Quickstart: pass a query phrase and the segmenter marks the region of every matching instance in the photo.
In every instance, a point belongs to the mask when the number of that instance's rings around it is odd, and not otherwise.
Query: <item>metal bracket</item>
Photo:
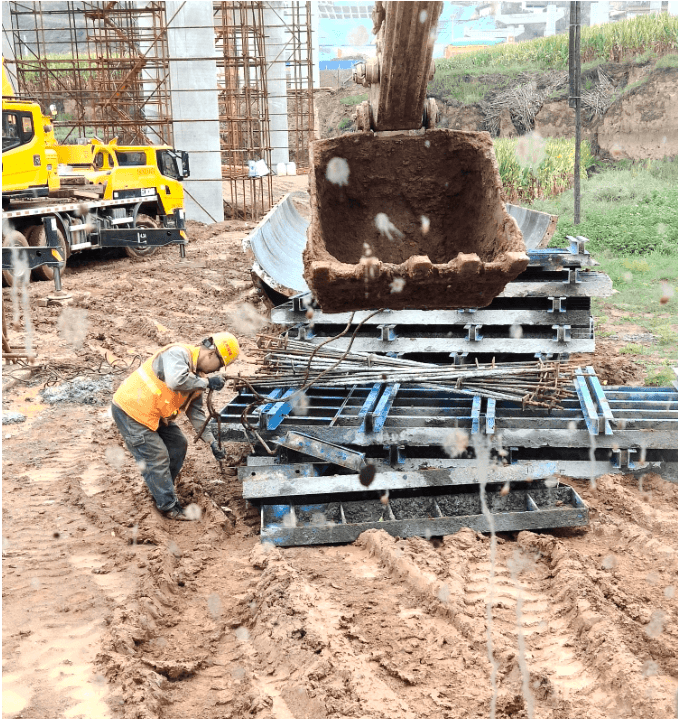
[[[486,416],[486,435],[494,435],[495,431],[495,425],[496,399],[492,398],[488,398],[487,403]]]
[[[565,343],[571,341],[571,325],[552,325],[552,329],[556,330],[556,336],[552,341],[559,343]]]
[[[574,237],[570,236],[566,236],[569,242],[569,250],[571,254],[578,255],[589,255],[588,251],[585,248],[586,243],[590,241],[588,238],[581,236]]]
[[[292,388],[283,393],[279,402],[266,404],[262,409],[259,418],[259,428],[265,430],[275,430],[281,424],[283,420],[292,410],[292,405],[284,400],[294,394],[297,390]],[[274,391],[282,393],[281,388]]]
[[[565,280],[565,284],[580,284],[581,280],[579,276],[579,268],[572,268],[567,270],[567,280]]]
[[[468,352],[458,353],[460,352],[452,352],[448,355],[452,359],[455,366],[461,366],[467,364]]]
[[[385,449],[388,451],[389,463],[392,467],[399,465],[403,465],[406,460],[405,449],[404,445],[385,445]]]
[[[310,325],[304,324],[299,327],[298,332],[298,339],[301,341],[307,341],[311,339],[316,336],[315,333]]]
[[[641,462],[636,464],[632,457],[640,452],[640,448],[630,448],[628,449],[613,449],[611,452],[611,464],[616,469],[622,469],[626,468],[632,471],[639,470],[648,467],[649,463],[647,462]]]
[[[475,308],[460,308],[462,309],[458,309],[457,312],[462,313],[474,313],[478,310]]]
[[[480,414],[481,410],[482,398],[480,395],[476,395],[473,397],[472,408],[472,412],[471,416],[472,420],[472,425],[471,434],[476,434],[479,432],[480,422]]]
[[[398,338],[397,337],[395,330],[396,325],[390,324],[384,324],[378,325],[381,335],[381,340],[385,342],[391,342]]]
[[[296,295],[292,298],[293,304],[293,311],[296,313],[305,313],[310,305],[308,292],[303,294]]]
[[[550,313],[565,313],[566,311],[565,303],[567,298],[565,297],[548,297],[552,304],[552,308],[547,311]]]
[[[463,326],[467,331],[466,341],[473,342],[479,342],[483,339],[483,335],[479,331],[483,325],[481,324],[467,324]]]

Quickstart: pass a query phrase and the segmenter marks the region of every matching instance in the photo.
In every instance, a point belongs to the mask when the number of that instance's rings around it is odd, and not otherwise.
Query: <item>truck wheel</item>
[[[13,231],[5,235],[3,232],[2,247],[28,247],[28,243],[24,235],[17,231]],[[30,282],[30,271],[26,268],[23,272],[16,274],[10,270],[6,270],[2,271],[2,286],[12,287],[15,281],[20,282],[25,279]]]
[[[27,238],[29,246],[46,246],[47,242],[45,230],[43,225],[37,225],[30,228],[27,234]],[[65,260],[59,265],[62,277],[66,267],[66,260],[68,256],[68,246],[61,230],[57,228],[58,244],[57,250]],[[38,281],[52,281],[54,277],[54,268],[46,265],[33,269],[33,278]]]
[[[138,248],[134,247],[125,247],[126,255],[132,258],[137,258],[148,257],[154,254],[158,248],[156,245],[151,247]],[[138,214],[134,227],[143,228],[154,229],[158,228],[158,223],[150,217],[143,214]]]

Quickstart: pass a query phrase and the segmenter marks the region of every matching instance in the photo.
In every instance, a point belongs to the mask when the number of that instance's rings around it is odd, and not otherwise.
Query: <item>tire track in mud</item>
[[[463,695],[463,716],[486,716],[490,700],[489,669],[485,646],[485,604],[487,593],[489,544],[486,538],[464,529],[437,548],[422,538],[397,540],[378,530],[367,532],[353,545],[339,547],[253,550],[253,565],[265,570],[241,604],[243,613],[251,612],[246,640],[225,642],[242,664],[242,704],[235,695],[225,702],[234,718],[246,709],[254,715],[287,717],[363,715],[373,717],[458,717],[459,697]],[[584,713],[592,719],[614,716],[673,717],[670,677],[659,666],[656,676],[648,676],[627,621],[599,587],[590,560],[554,537],[523,532],[516,541],[499,540],[493,617],[496,657],[499,661],[497,716],[511,716],[526,709],[518,660],[516,603],[519,593],[523,604],[520,627],[524,635],[535,717],[564,719]],[[511,560],[523,552],[522,570],[518,578],[511,575]],[[676,645],[671,642],[660,650],[667,657]]]
[[[548,625],[556,629],[556,634],[567,638],[567,646],[574,649],[579,663],[584,666],[586,674],[595,678],[595,682],[587,686],[567,686],[562,680],[552,676],[555,685],[584,697],[604,716],[630,716],[649,719],[675,716],[675,693],[678,683],[659,663],[653,661],[653,670],[648,672],[648,659],[653,652],[668,657],[675,656],[678,645],[675,634],[659,641],[650,637],[639,622],[626,615],[618,603],[620,595],[626,596],[623,588],[614,589],[605,575],[598,570],[589,558],[554,537],[523,532],[518,536],[518,544],[527,552],[539,552],[539,563],[546,562],[550,570],[546,583],[546,591],[551,599],[555,617]]]

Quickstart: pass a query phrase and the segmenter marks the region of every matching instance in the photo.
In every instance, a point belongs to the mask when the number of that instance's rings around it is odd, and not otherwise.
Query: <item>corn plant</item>
[[[526,151],[520,147],[526,142],[526,137],[516,139],[512,138],[494,139],[494,147],[500,174],[508,202],[530,201],[555,196],[571,187],[574,179],[574,140],[563,138],[551,138],[544,140],[533,140],[533,144],[539,146],[538,151],[533,148]],[[593,158],[589,143],[585,140],[581,145],[580,171],[582,179],[586,177],[586,167],[591,164]]]

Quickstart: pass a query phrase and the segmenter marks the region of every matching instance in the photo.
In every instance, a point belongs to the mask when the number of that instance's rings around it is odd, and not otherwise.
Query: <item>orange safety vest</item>
[[[113,397],[113,402],[130,417],[152,430],[156,431],[161,420],[173,418],[181,411],[186,409],[202,391],[183,392],[172,390],[156,376],[152,366],[155,359],[163,352],[173,347],[181,347],[188,351],[190,356],[190,370],[195,373],[200,347],[184,344],[173,344],[162,348],[144,363],[121,384]]]

